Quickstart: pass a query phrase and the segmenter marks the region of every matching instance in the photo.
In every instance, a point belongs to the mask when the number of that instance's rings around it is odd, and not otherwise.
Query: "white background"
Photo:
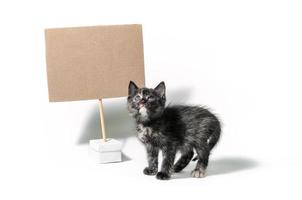
[[[155,199],[169,198],[202,199],[258,199],[262,198],[301,199],[302,158],[301,139],[301,113],[302,22],[301,1],[256,0],[252,1],[198,1],[194,2],[162,1],[81,1],[0,1],[0,120],[0,199]],[[100,165],[90,156],[87,141],[99,137],[99,122],[97,100],[60,103],[48,103],[45,57],[44,28],[129,23],[143,23],[145,56],[146,82],[149,87],[154,87],[162,80],[166,81],[168,101],[173,103],[200,104],[209,106],[222,120],[224,125],[222,138],[216,149],[212,153],[207,177],[203,179],[194,179],[189,177],[190,170],[194,167],[193,163],[181,174],[173,176],[170,181],[159,181],[154,178],[143,175],[142,171],[146,164],[144,148],[134,137],[132,120],[126,115],[125,98],[105,100],[105,110],[108,134],[123,142],[124,163]]]

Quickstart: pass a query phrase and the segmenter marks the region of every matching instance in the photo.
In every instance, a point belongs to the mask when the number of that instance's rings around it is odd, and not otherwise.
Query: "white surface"
[[[122,143],[112,138],[107,138],[105,143],[103,140],[104,139],[100,139],[90,140],[89,143],[90,147],[94,150],[100,152],[120,151],[121,151],[122,145]]]
[[[198,199],[301,199],[302,169],[301,87],[302,83],[302,50],[301,1],[269,1],[265,0],[247,1],[196,1],[181,3],[177,1],[47,1],[11,1],[0,2],[0,56],[0,121],[0,199],[113,199]],[[97,101],[70,102],[49,104],[47,100],[47,90],[43,28],[50,27],[109,24],[120,24],[123,23],[143,23],[146,73],[146,82],[148,86],[155,86],[163,79],[166,83],[169,102],[207,105],[218,113],[224,124],[222,139],[211,156],[208,175],[205,179],[189,179],[190,168],[194,167],[193,163],[181,174],[174,176],[172,180],[165,182],[143,175],[142,171],[146,164],[146,157],[143,146],[132,135],[131,122],[126,112],[125,99],[104,100],[104,106],[108,136],[123,142],[124,162],[103,165],[95,163],[89,156],[89,140],[99,138],[99,123]]]
[[[96,165],[97,164],[99,163],[101,164],[105,164],[117,162],[121,162],[122,160],[122,155],[121,151],[114,151],[102,152],[98,152],[92,149],[90,149],[89,152],[91,159],[95,160]]]

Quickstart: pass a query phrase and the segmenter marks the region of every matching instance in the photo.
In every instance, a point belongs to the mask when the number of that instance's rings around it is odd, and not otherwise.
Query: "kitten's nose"
[[[146,100],[145,99],[141,99],[140,103],[142,104],[146,103]]]

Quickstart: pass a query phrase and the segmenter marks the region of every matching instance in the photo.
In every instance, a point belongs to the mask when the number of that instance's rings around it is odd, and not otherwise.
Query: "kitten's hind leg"
[[[205,177],[205,174],[208,163],[209,155],[209,149],[204,147],[205,148],[200,149],[196,149],[197,154],[198,158],[198,163],[197,161],[196,168],[191,172],[191,176],[195,178],[200,178]]]
[[[177,161],[173,167],[174,172],[176,172],[176,173],[181,171],[188,165],[192,158],[194,154],[193,150],[191,149],[188,151],[184,151],[180,154],[182,154],[178,161]]]

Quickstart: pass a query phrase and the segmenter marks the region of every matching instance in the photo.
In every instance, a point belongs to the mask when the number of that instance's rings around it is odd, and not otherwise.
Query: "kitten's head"
[[[151,88],[138,88],[138,87],[134,82],[130,81],[128,89],[128,94],[127,103],[129,114],[133,116],[140,122],[145,122],[160,117],[164,110],[166,100],[165,89],[165,84],[164,82],[158,83],[160,84],[153,89]]]

